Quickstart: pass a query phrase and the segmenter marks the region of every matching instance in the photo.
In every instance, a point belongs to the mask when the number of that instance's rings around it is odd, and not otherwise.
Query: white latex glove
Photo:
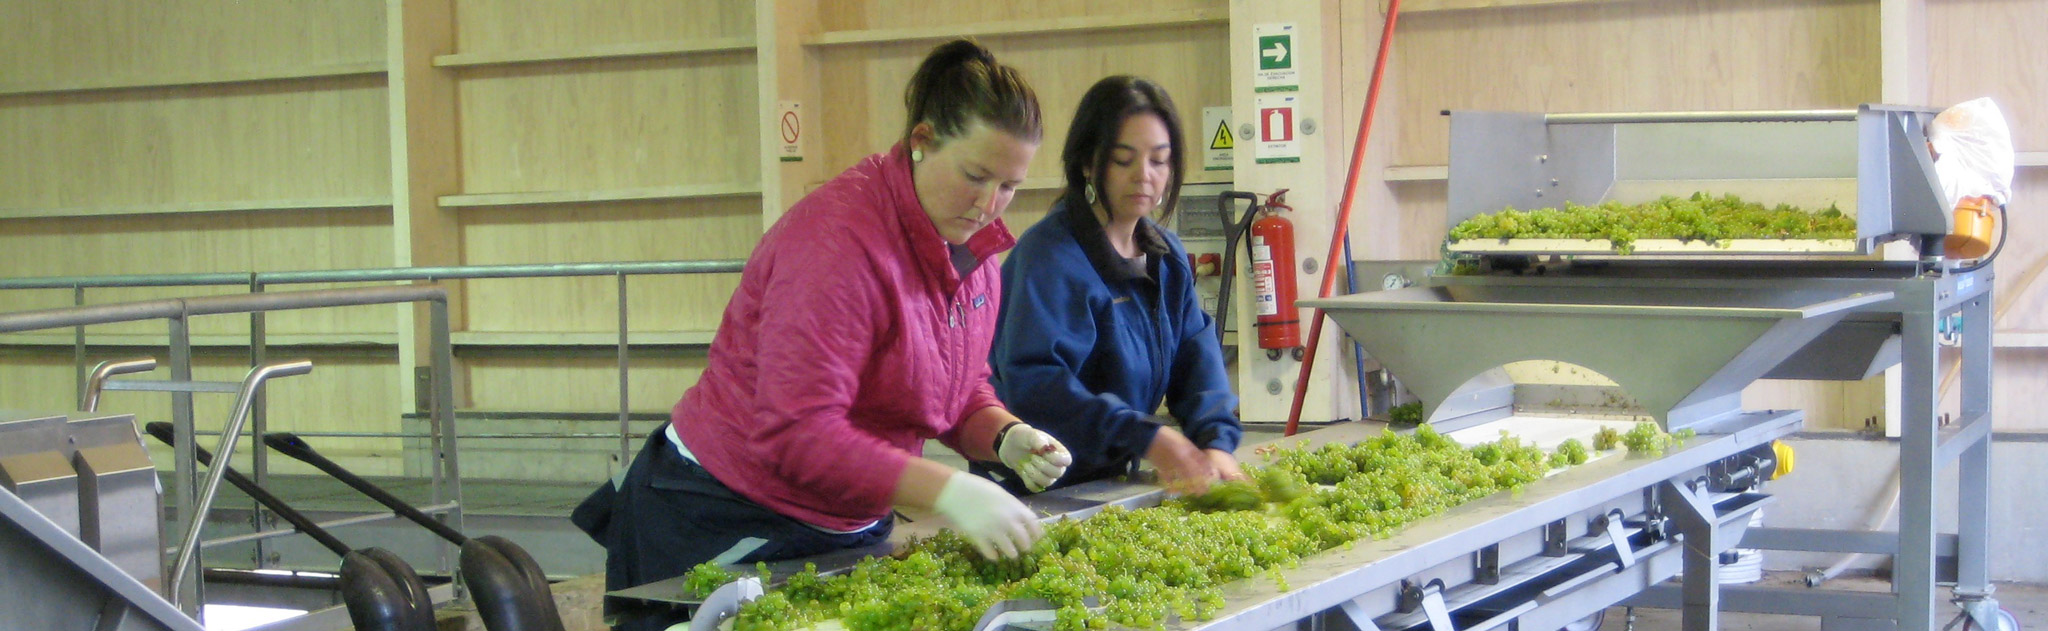
[[[1012,558],[1027,550],[1044,533],[1034,513],[1019,500],[993,481],[962,471],[955,471],[948,479],[934,502],[934,510],[948,520],[987,559]]]
[[[1020,422],[1011,426],[1004,435],[997,454],[1002,464],[1019,474],[1026,487],[1034,493],[1044,490],[1061,476],[1072,462],[1072,455],[1062,444],[1049,434]]]

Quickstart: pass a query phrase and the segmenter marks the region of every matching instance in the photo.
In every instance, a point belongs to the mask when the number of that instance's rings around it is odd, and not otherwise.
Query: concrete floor
[[[2023,629],[2048,629],[2048,586],[2017,583],[1997,583],[1993,594],[2005,610],[2013,614]],[[1725,631],[1817,631],[1821,629],[1821,619],[1812,617],[1733,613],[1723,613],[1720,627]],[[1634,629],[1641,631],[1677,630],[1682,627],[1678,610],[1635,609]],[[1883,593],[1890,591],[1890,584],[1881,578],[1845,576],[1826,583],[1824,589]],[[1792,572],[1767,573],[1758,585],[1803,588],[1803,574]],[[1601,631],[1624,631],[1629,629],[1628,616],[1632,611],[1622,608],[1608,610]],[[1938,620],[1945,625],[1959,613],[1953,604],[1942,601]]]

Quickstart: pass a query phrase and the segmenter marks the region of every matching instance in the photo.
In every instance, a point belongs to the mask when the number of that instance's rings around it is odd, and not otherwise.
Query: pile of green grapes
[[[1549,208],[1527,211],[1511,208],[1470,218],[1451,229],[1450,240],[1536,238],[1609,240],[1620,254],[1631,253],[1636,239],[1672,239],[1716,243],[1731,239],[1855,239],[1857,221],[1833,206],[1814,213],[1784,204],[1770,207],[1731,195],[1716,197],[1697,192],[1688,198],[1668,196],[1640,205],[1624,205],[1613,201],[1590,207],[1567,202],[1563,209]]]
[[[848,573],[821,577],[813,566],[785,578],[782,585],[742,608],[734,621],[735,631],[784,631],[835,618],[854,631],[893,629],[970,629],[989,606],[1006,599],[1044,599],[1058,608],[1056,628],[1071,631],[1108,627],[1158,628],[1175,619],[1207,620],[1223,606],[1222,584],[1263,576],[1288,591],[1281,569],[1295,567],[1304,558],[1369,537],[1387,538],[1405,525],[1475,499],[1528,484],[1552,470],[1554,457],[1512,436],[1467,449],[1425,425],[1411,434],[1388,433],[1354,444],[1265,451],[1265,466],[1247,466],[1248,481],[1218,484],[1207,494],[1168,500],[1158,507],[1130,510],[1111,507],[1085,520],[1063,520],[1047,525],[1047,535],[1020,559],[984,561],[965,540],[949,530],[912,543],[894,557],[864,559]],[[729,571],[706,563],[687,579],[705,591],[733,578]],[[1561,462],[1584,462],[1582,453]]]

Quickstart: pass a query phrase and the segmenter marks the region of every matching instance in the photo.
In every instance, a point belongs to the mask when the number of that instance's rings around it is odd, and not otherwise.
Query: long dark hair
[[[1150,80],[1128,75],[1119,75],[1101,79],[1083,95],[1061,154],[1066,187],[1062,197],[1070,209],[1089,207],[1084,190],[1089,181],[1102,182],[1106,180],[1110,157],[1124,122],[1132,116],[1147,113],[1155,114],[1161,119],[1170,137],[1171,168],[1169,185],[1162,195],[1160,221],[1164,222],[1175,212],[1185,169],[1184,139],[1176,107],[1165,89]]]
[[[908,116],[902,139],[907,141],[918,123],[931,123],[936,136],[942,140],[958,137],[976,120],[999,130],[1036,143],[1042,136],[1041,112],[1035,93],[1015,68],[999,63],[987,49],[969,40],[957,39],[937,46],[925,58],[906,87],[904,98]]]

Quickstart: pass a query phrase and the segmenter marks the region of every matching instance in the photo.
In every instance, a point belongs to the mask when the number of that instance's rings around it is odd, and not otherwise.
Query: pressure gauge
[[[1383,277],[1382,286],[1384,290],[1393,290],[1408,287],[1411,283],[1405,277],[1398,273],[1389,273]]]

